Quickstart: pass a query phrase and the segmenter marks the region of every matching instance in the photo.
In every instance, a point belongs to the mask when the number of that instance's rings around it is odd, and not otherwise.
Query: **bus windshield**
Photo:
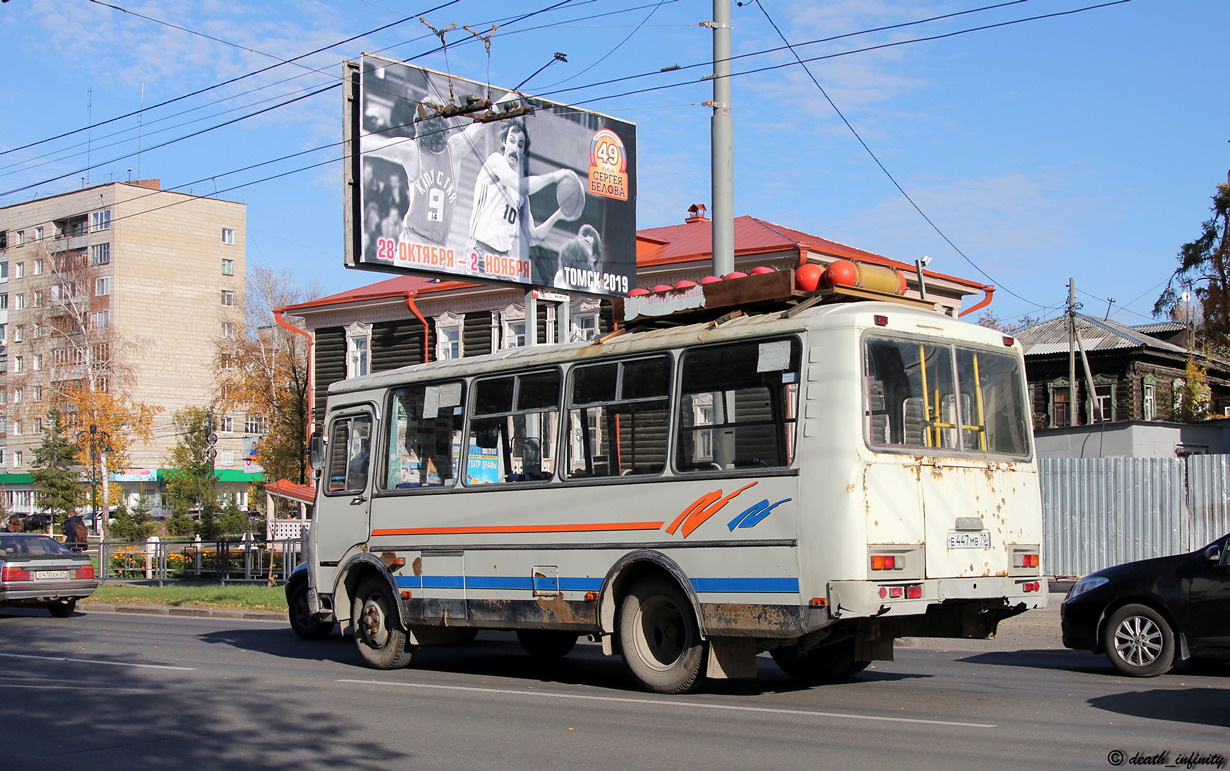
[[[1020,359],[1010,354],[932,341],[868,336],[865,343],[865,432],[872,448],[933,449],[965,453],[1027,456],[1029,452],[1028,406],[1022,388]]]

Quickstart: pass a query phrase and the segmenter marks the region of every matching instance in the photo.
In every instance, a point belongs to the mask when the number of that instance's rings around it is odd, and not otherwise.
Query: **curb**
[[[273,620],[286,621],[285,613],[273,611],[261,611],[227,608],[213,608],[186,606],[144,605],[116,605],[104,603],[79,603],[77,609],[84,612],[113,613],[122,613],[187,617],[220,618],[260,620]]]

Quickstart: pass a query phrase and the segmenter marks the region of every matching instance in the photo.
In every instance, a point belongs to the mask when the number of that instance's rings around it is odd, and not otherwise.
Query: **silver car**
[[[53,616],[63,618],[72,615],[78,600],[90,596],[98,586],[94,567],[88,556],[72,551],[50,536],[32,533],[0,533],[0,607],[26,606],[31,607],[45,607]]]

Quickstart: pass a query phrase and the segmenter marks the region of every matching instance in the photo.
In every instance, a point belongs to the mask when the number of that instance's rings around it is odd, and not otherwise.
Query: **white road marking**
[[[843,718],[845,719],[973,728],[997,728],[996,724],[935,720],[882,716],[759,707],[660,700],[527,691],[503,689],[393,682],[351,679],[338,679],[338,683],[457,691],[532,697],[568,699],[678,707],[702,710],[719,710],[787,715],[805,717]]]
[[[186,667],[167,665],[144,664],[136,663],[99,660],[81,659],[59,656],[43,656],[8,653],[0,653],[0,657],[16,658],[64,662],[84,663],[123,667],[186,671],[196,671],[196,667]]]

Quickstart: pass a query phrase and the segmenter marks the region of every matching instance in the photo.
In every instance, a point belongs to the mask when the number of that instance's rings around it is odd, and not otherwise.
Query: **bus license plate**
[[[35,571],[35,580],[66,580],[69,578],[69,574],[67,570],[44,570],[42,571]]]
[[[950,549],[969,549],[990,548],[990,540],[989,531],[965,532],[956,532],[950,531],[947,535],[947,547]]]

